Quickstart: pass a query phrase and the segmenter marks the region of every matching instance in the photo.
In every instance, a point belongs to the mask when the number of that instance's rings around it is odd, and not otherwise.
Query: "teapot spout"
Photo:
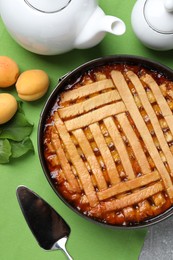
[[[117,17],[106,15],[100,7],[97,7],[95,11],[92,15],[87,23],[84,27],[82,31],[78,36],[75,41],[75,46],[73,47],[80,49],[89,48],[94,46],[98,44],[104,37],[106,33],[107,32],[111,33],[115,35],[122,35],[126,31],[126,27],[123,21]]]

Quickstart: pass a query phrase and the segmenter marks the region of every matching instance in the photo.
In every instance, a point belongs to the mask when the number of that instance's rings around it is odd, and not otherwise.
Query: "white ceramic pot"
[[[75,48],[86,48],[93,47],[101,41],[105,35],[105,32],[109,32],[119,36],[125,32],[125,24],[118,18],[111,16],[106,16],[103,11],[98,5],[97,0],[14,0],[0,0],[0,10],[3,21],[7,29],[13,38],[22,46],[28,50],[39,54],[50,55],[63,53]]]
[[[132,26],[134,31],[136,35],[143,44],[152,49],[159,50],[168,50],[173,49],[173,0],[137,0],[132,11],[131,18]]]

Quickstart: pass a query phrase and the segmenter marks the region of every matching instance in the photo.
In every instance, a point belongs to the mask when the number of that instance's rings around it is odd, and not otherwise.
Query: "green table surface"
[[[145,237],[147,229],[135,230],[112,230],[92,223],[82,218],[69,209],[56,195],[50,186],[45,177],[39,161],[37,149],[37,129],[40,113],[46,100],[56,85],[59,77],[72,70],[83,63],[96,58],[109,55],[122,54],[128,54],[147,57],[173,68],[172,51],[160,52],[151,50],[142,45],[136,37],[133,32],[130,21],[131,13],[135,0],[106,0],[101,0],[100,5],[107,14],[114,15],[124,20],[127,27],[126,33],[122,36],[117,37],[110,34],[107,34],[102,42],[94,48],[83,50],[74,50],[64,54],[53,56],[43,56],[31,53],[20,47],[10,36],[0,19],[0,55],[6,55],[14,59],[19,65],[21,72],[30,69],[42,69],[46,71],[50,77],[51,83],[48,93],[41,100],[34,102],[23,102],[23,108],[27,117],[30,122],[34,123],[34,129],[31,136],[35,149],[35,154],[30,154],[7,165],[0,165],[0,260],[37,260],[66,259],[65,255],[60,251],[47,252],[40,248],[26,224],[19,207],[16,197],[16,189],[18,185],[25,185],[36,192],[52,205],[69,224],[71,228],[71,234],[67,244],[67,248],[75,260],[103,260],[107,259],[112,260],[134,260],[138,259]],[[9,92],[16,96],[15,88],[10,88]]]

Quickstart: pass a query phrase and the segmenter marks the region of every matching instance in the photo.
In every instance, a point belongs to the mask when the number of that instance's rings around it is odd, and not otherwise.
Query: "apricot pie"
[[[75,208],[87,216],[102,222],[114,225],[129,225],[142,222],[156,216],[170,208],[173,202],[173,83],[163,75],[137,66],[112,64],[114,65],[101,66],[85,72],[75,83],[70,85],[60,93],[47,119],[44,135],[44,153],[53,183],[63,198]]]

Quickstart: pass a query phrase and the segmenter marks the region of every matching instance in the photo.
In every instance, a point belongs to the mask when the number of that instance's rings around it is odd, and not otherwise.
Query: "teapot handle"
[[[173,0],[165,0],[164,2],[164,6],[167,12],[168,11],[169,12],[173,12]]]

